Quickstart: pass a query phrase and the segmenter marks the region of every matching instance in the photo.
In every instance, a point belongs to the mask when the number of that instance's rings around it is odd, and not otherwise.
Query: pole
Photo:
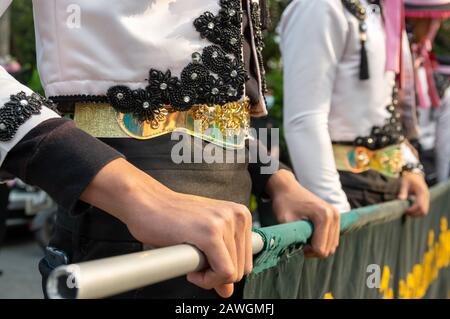
[[[108,297],[185,275],[191,272],[198,271],[206,267],[205,255],[198,249],[192,245],[184,244],[165,248],[151,250],[76,264],[66,265],[56,268],[50,275],[47,282],[47,292],[50,299],[95,299]],[[263,250],[264,244],[263,238],[258,233],[253,233],[253,253],[257,254]]]

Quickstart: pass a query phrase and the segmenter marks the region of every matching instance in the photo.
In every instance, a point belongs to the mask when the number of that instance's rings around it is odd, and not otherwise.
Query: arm
[[[450,172],[450,105],[450,87],[446,92],[442,101],[442,105],[440,111],[437,125],[436,140],[436,154],[438,181],[440,182],[444,182],[448,180]]]
[[[272,209],[278,222],[282,224],[304,219],[309,220],[313,223],[315,229],[310,245],[305,248],[305,256],[325,258],[334,253],[339,243],[340,227],[340,214],[336,209],[301,186],[289,168],[277,159],[270,156],[270,163],[263,163],[259,157],[257,162],[249,164],[249,171],[252,179],[253,187],[253,193],[257,196],[268,195],[272,201]],[[262,168],[275,167],[275,171],[270,174],[264,174]],[[266,148],[259,141],[252,141],[258,143],[258,147],[261,148],[267,152]]]
[[[404,78],[403,88],[400,92],[401,117],[403,126],[406,132],[406,136],[408,140],[414,140],[419,138],[419,125],[417,117],[415,87],[415,81],[413,60],[406,33],[403,33],[403,61]],[[428,213],[429,207],[429,193],[424,176],[419,169],[416,173],[403,171],[400,190],[398,196],[399,199],[406,200],[409,194],[415,195],[415,203],[406,212],[412,216],[422,216]],[[406,142],[401,145],[401,149],[405,164],[414,166],[419,165],[419,156],[417,152],[410,143]]]
[[[224,297],[230,296],[233,290],[233,283],[242,279],[252,268],[251,214],[246,207],[233,203],[215,200],[173,192],[123,159],[121,154],[95,138],[76,128],[73,122],[61,118],[47,106],[52,104],[39,96],[39,104],[35,95],[32,103],[37,107],[22,120],[19,114],[11,108],[14,96],[23,90],[28,103],[33,92],[19,83],[0,67],[0,123],[7,124],[8,132],[0,132],[0,151],[1,161],[0,170],[5,171],[45,190],[64,208],[76,213],[81,199],[85,203],[95,206],[118,218],[125,223],[137,240],[152,246],[161,246],[190,243],[196,246],[206,254],[211,269],[187,275],[188,279],[197,285],[206,289],[214,288]],[[11,1],[0,0],[0,15]]]
[[[343,212],[350,210],[350,206],[340,183],[339,176],[335,165],[332,144],[328,129],[328,118],[330,110],[331,100],[337,65],[344,50],[348,25],[343,12],[340,1],[320,1],[294,1],[284,14],[281,26],[281,47],[283,55],[285,96],[284,103],[285,134],[295,171],[301,183],[308,189]]]
[[[402,120],[403,127],[405,128],[407,140],[417,140],[419,136],[419,125],[417,117],[417,110],[415,88],[415,79],[413,59],[407,35],[404,33],[402,38],[403,42],[402,49],[402,61],[404,74],[403,77],[404,82],[402,90],[400,92],[400,101]]]

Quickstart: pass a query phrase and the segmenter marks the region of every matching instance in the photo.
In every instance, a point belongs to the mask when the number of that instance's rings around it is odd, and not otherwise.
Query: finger
[[[245,254],[245,266],[244,271],[246,275],[251,273],[251,272],[253,268],[253,246],[251,220],[250,221],[248,226],[247,224],[246,230],[245,243],[246,241]]]
[[[406,200],[408,197],[408,183],[406,179],[402,178],[400,189],[398,196],[398,199],[402,200]]]
[[[236,227],[232,226],[230,231],[226,231],[224,234],[224,240],[229,253],[233,263],[234,268],[232,282],[234,282],[238,279],[239,275],[239,271],[238,252],[238,244],[235,238],[236,234],[235,233],[235,228]]]
[[[311,245],[313,250],[314,250],[318,257],[322,258],[326,257],[327,251],[327,245],[329,240],[328,237],[330,233],[330,219],[326,216],[322,216],[314,215],[311,219],[314,225],[315,230],[311,241]]]
[[[234,240],[236,247],[237,264],[236,265],[237,277],[237,281],[239,281],[243,278],[245,269],[246,260],[247,240],[246,235],[247,237],[247,231],[246,227],[247,223],[245,219],[244,219],[237,222],[235,229]]]
[[[207,272],[211,272],[209,270],[205,272],[197,272],[189,273],[187,276],[187,280],[192,283],[204,289],[210,290],[211,289],[209,285],[204,285],[204,284],[207,280],[206,278],[205,280],[206,274]],[[233,294],[234,290],[234,284],[230,283],[226,284],[223,284],[213,287],[220,296],[224,298],[228,298],[229,297]]]
[[[217,287],[215,287],[216,292],[223,298],[228,298],[232,296],[234,291],[234,284],[224,284],[226,285],[221,285]]]
[[[334,243],[336,236],[336,228],[334,222],[334,218],[333,216],[333,220],[330,221],[329,233],[328,235],[326,249],[325,253],[325,257],[328,257],[331,253],[331,252],[334,248]]]
[[[406,214],[412,217],[419,217],[421,214],[421,209],[419,205],[420,204],[414,203],[411,207],[407,209]]]
[[[306,245],[303,249],[304,256],[307,258],[318,258],[320,257],[317,253],[312,247],[311,245]]]
[[[235,267],[229,251],[225,242],[221,239],[211,239],[205,248],[198,246],[205,254],[210,268],[205,271],[189,274],[188,279],[189,281],[198,286],[205,289],[211,289],[220,285],[228,283],[232,283],[235,276]]]
[[[408,215],[416,217],[423,216],[427,214],[429,209],[429,198],[426,193],[416,193],[416,198],[414,203],[406,212]]]
[[[425,189],[418,194],[418,204],[420,205],[421,209],[422,215],[427,215],[429,211],[430,205],[430,200],[429,193],[428,189]]]
[[[336,251],[338,246],[339,246],[340,236],[340,214],[337,210],[335,213],[335,223],[334,225],[336,230],[335,231],[334,237],[332,243],[331,255],[332,253],[333,255]]]

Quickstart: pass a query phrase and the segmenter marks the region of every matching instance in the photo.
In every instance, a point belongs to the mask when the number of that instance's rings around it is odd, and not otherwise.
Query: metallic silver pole
[[[165,248],[151,250],[76,264],[66,265],[56,268],[50,275],[47,282],[47,292],[50,299],[90,299],[105,298],[174,278],[203,269],[206,265],[205,257],[200,250],[191,245],[184,244]],[[253,233],[253,253],[257,254],[263,250],[264,244],[263,238],[258,233]]]

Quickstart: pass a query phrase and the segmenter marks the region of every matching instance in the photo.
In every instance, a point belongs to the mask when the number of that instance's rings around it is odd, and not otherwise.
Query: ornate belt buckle
[[[176,129],[178,120],[181,112],[174,112],[170,113],[166,108],[160,108],[156,114],[154,119],[150,121],[140,121],[131,113],[124,113],[116,112],[116,120],[120,128],[126,135],[134,138],[143,140],[148,139],[168,133],[173,131]]]
[[[348,153],[348,160],[349,168],[352,172],[356,172],[356,173],[365,171],[369,169],[369,165],[372,157],[371,151],[364,147],[358,146]]]

